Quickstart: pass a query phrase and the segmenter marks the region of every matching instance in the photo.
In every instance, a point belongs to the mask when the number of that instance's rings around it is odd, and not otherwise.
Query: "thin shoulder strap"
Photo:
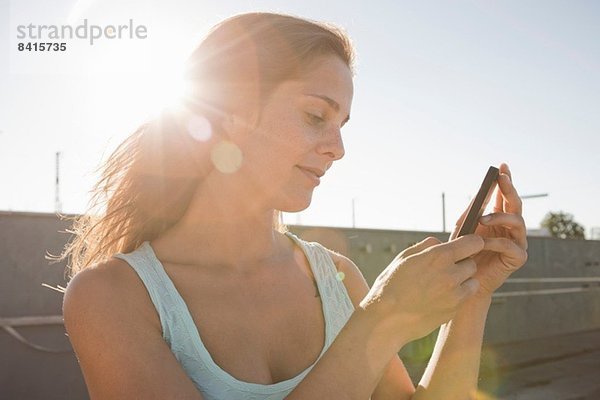
[[[148,242],[144,241],[135,251],[128,253],[118,253],[113,256],[119,258],[127,262],[135,271],[144,284],[155,307],[159,315],[162,327],[163,337],[170,343],[170,331],[168,317],[177,306],[175,299],[172,292],[172,283],[161,265],[156,262],[153,256],[153,251]]]
[[[327,309],[330,321],[328,321],[332,326],[332,331],[336,334],[345,324],[355,309],[343,281],[344,277],[342,273],[339,273],[327,248],[317,242],[308,242],[298,237],[294,234],[290,232],[285,232],[291,237],[304,249],[307,256],[312,267],[321,297],[324,302]]]
[[[334,262],[328,249],[318,242],[312,242],[317,265],[323,265],[323,276],[322,283],[323,291],[330,294],[331,300],[331,311],[332,318],[336,331],[341,330],[355,309],[344,282],[345,277],[342,271],[339,272]]]

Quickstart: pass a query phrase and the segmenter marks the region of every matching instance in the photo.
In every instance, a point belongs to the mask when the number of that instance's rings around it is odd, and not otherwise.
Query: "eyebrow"
[[[328,103],[330,107],[334,109],[338,113],[340,109],[340,105],[336,101],[329,97],[325,95],[316,94],[312,93],[307,93],[306,96],[309,96],[319,98],[323,100]],[[349,121],[350,117],[348,114],[346,118],[342,123],[342,125]]]

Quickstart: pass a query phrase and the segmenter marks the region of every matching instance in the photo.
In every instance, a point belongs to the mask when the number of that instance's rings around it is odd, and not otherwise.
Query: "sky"
[[[424,231],[442,231],[442,192],[446,200],[446,226],[449,231],[478,188],[489,165],[510,164],[514,183],[520,195],[548,195],[524,200],[523,214],[527,227],[536,230],[547,211],[565,211],[600,239],[600,163],[597,156],[600,143],[600,1],[328,1],[249,1],[65,0],[0,0],[0,201],[0,210],[55,212],[55,153],[60,152],[60,197],[62,213],[84,213],[97,174],[95,170],[120,142],[174,96],[183,62],[212,25],[231,15],[248,11],[276,11],[332,23],[345,29],[355,45],[357,56],[354,96],[350,122],[342,129],[346,156],[335,163],[315,190],[311,207],[299,213],[284,213],[284,222],[291,224]],[[133,23],[147,27],[146,39],[99,40],[91,46],[86,40],[66,40],[68,52],[18,52],[18,43],[36,40],[17,39],[17,25],[80,25],[85,20],[99,26]]]

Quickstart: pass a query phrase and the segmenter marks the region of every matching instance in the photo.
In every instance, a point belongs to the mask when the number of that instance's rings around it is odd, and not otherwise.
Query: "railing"
[[[3,327],[8,326],[12,327],[21,326],[29,326],[52,325],[63,324],[63,315],[54,315],[52,316],[28,316],[20,317],[0,318],[0,326]]]
[[[519,283],[583,283],[583,285],[572,287],[560,288],[511,291],[496,292],[492,296],[496,303],[503,303],[507,297],[538,295],[562,294],[588,291],[600,289],[600,277],[562,277],[558,278],[546,277],[535,277],[533,278],[510,278],[506,280],[506,284]]]
[[[71,352],[72,348],[64,349],[54,349],[32,343],[22,336],[19,332],[14,329],[14,327],[25,326],[63,325],[63,315],[55,315],[53,316],[28,316],[22,317],[0,318],[0,327],[20,342],[33,349],[45,352],[58,353]]]

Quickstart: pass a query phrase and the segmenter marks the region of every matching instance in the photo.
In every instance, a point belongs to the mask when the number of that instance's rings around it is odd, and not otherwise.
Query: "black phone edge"
[[[490,196],[499,175],[499,169],[495,167],[490,166],[487,172],[479,190],[475,198],[469,208],[466,216],[457,234],[457,238],[465,235],[474,233],[476,229],[480,215],[483,211],[482,208]]]

